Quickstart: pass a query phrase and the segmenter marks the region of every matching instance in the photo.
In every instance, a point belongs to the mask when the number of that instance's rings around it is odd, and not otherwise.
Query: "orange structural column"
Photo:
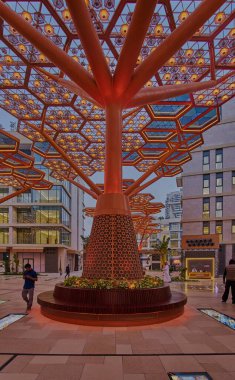
[[[121,108],[116,104],[111,104],[106,107],[106,139],[105,164],[104,193],[122,193],[122,125]]]

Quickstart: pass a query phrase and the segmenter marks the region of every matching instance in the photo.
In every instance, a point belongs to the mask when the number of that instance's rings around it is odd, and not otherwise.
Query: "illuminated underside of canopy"
[[[34,167],[34,159],[30,156],[26,154],[19,150],[19,140],[15,137],[11,135],[4,131],[0,131],[0,185],[8,186],[18,189],[5,196],[0,199],[0,204],[22,193],[31,188],[38,190],[49,189],[52,187],[52,183],[44,179],[45,173],[42,171]]]

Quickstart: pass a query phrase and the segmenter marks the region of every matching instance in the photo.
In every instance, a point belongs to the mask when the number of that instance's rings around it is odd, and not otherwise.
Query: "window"
[[[17,202],[22,203],[31,203],[32,201],[32,197],[31,190],[27,190],[27,191],[23,193],[18,196],[17,197]]]
[[[8,244],[9,242],[9,229],[7,228],[0,228],[0,244]]]
[[[36,244],[58,244],[60,243],[59,238],[60,232],[59,234],[59,229],[36,229],[35,238],[36,236]]]
[[[210,226],[209,222],[203,222],[203,234],[206,235],[210,234]]]
[[[5,224],[9,223],[9,212],[8,208],[0,208],[0,224]]]
[[[63,209],[62,210],[62,224],[63,224],[68,227],[70,228],[71,226],[71,217],[69,213],[68,215],[68,212]]]
[[[210,166],[210,151],[204,151],[203,154],[203,170],[209,170]]]
[[[233,171],[232,174],[232,185],[235,186],[235,171]]]
[[[35,222],[32,212],[31,208],[30,207],[28,208],[18,208],[17,211],[17,222],[20,223],[31,223]]]
[[[204,219],[208,219],[210,216],[210,198],[203,198],[203,217]]]
[[[204,176],[203,174],[203,194],[209,194],[210,188],[210,176],[209,174],[205,174]]]
[[[172,231],[179,231],[180,229],[180,223],[170,223],[169,225],[169,229]]]
[[[60,218],[61,212],[61,208],[56,206],[40,206],[38,207],[34,207],[35,212],[36,216],[36,223],[45,224],[57,224],[61,223],[61,216]]]
[[[216,173],[216,193],[222,193],[223,191],[223,173]]]
[[[32,233],[31,228],[18,228],[17,231],[17,244],[30,244],[34,243],[32,237]]]
[[[0,188],[0,198],[7,196],[9,192],[9,189],[7,188]]]
[[[223,213],[223,197],[216,197],[216,217],[222,217]]]
[[[235,220],[232,220],[232,234],[235,234]]]
[[[222,169],[223,165],[223,149],[216,149],[216,169]]]
[[[171,248],[178,248],[178,242],[179,241],[175,240],[170,242],[172,243],[170,244]]]
[[[216,221],[216,233],[220,235],[220,241],[222,241],[223,233],[223,222],[221,221]]]
[[[174,239],[178,240],[179,238],[178,233],[176,232],[171,232],[170,234],[170,238],[173,239]]]

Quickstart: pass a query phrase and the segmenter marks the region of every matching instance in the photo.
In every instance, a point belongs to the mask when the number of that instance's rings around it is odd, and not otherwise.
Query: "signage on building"
[[[196,249],[204,250],[213,249],[218,249],[219,247],[219,234],[212,234],[208,235],[186,235],[182,236],[182,249],[186,251],[187,250],[191,250],[189,251]]]

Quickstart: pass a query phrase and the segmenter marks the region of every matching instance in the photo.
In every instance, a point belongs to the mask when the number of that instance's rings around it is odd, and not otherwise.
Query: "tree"
[[[162,241],[159,239],[157,239],[154,249],[155,247],[156,249],[160,255],[161,268],[163,267],[165,262],[167,261],[167,257],[169,248],[170,237],[166,237],[164,234]]]
[[[7,256],[3,258],[4,266],[4,273],[6,274],[10,272],[10,261],[9,256]]]

